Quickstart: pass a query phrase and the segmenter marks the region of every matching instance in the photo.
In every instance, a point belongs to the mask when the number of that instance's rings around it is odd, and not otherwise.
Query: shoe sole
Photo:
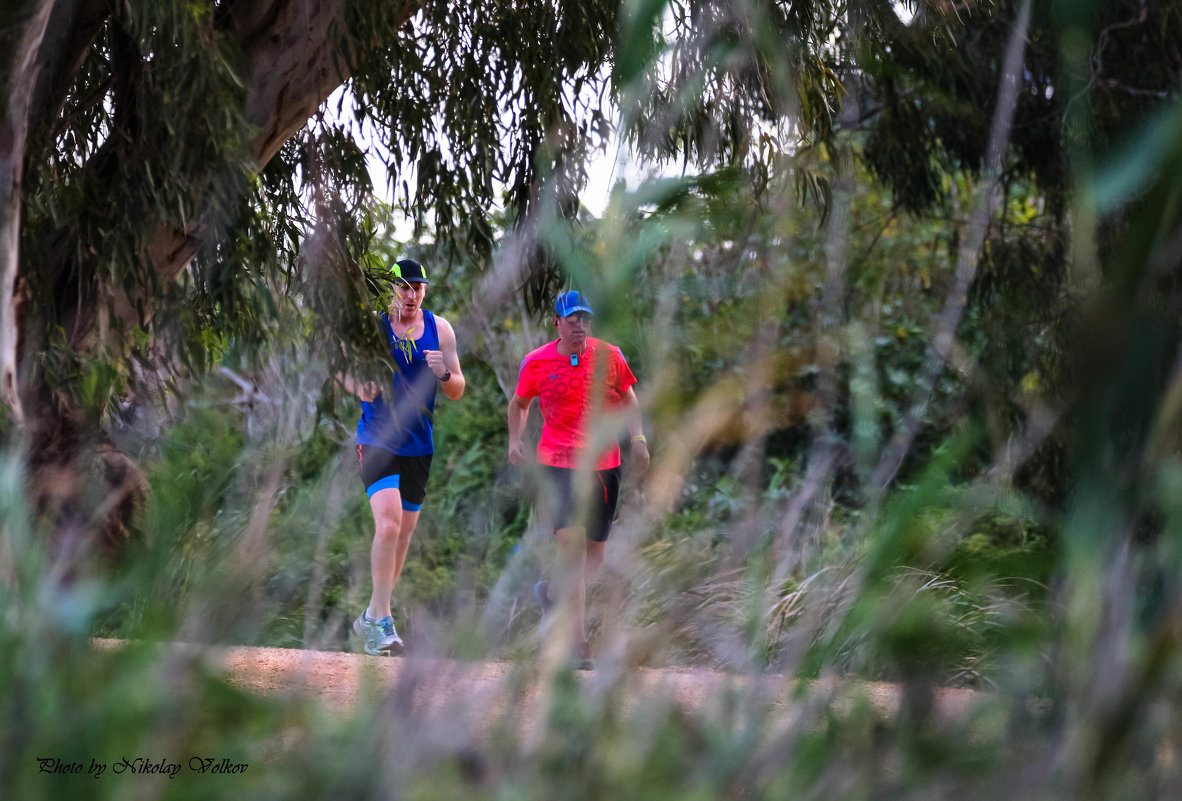
[[[380,649],[372,649],[367,645],[363,646],[364,652],[370,655],[377,656],[400,656],[404,651],[406,647],[402,644],[395,644],[384,650]]]
[[[404,643],[400,640],[395,643],[393,643],[385,649],[371,649],[367,641],[363,647],[364,653],[375,656],[397,656],[402,654],[405,649]],[[364,631],[359,627],[356,621],[354,621],[352,628],[355,633],[365,639]]]

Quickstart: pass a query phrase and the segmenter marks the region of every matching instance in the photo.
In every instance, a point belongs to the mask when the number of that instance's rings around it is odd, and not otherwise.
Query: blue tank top
[[[357,444],[376,446],[402,456],[419,456],[433,453],[433,412],[438,379],[426,363],[425,350],[439,350],[438,330],[434,314],[423,309],[424,331],[417,340],[405,340],[395,337],[385,312],[380,316],[387,332],[395,366],[394,375],[389,388],[371,402],[364,402],[357,430]]]

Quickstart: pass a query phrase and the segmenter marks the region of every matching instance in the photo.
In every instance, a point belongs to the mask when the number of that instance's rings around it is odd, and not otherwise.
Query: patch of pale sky
[[[358,121],[352,113],[352,102],[347,84],[338,89],[326,102],[325,117],[331,123],[345,125],[366,156],[366,162],[375,195],[378,199],[396,209],[395,199],[401,190],[394,182],[407,184],[413,193],[415,164],[404,164],[392,175],[388,167],[390,155],[372,120]],[[628,148],[613,136],[604,149],[593,154],[587,168],[587,182],[580,196],[581,203],[594,215],[602,216],[608,207],[611,191],[618,181],[623,180],[629,188],[634,188],[645,180],[645,174],[628,152]],[[409,219],[395,213],[395,235],[405,240],[410,237],[412,225]]]
[[[661,171],[643,167],[625,144],[613,135],[604,149],[595,153],[587,167],[587,182],[579,197],[582,203],[593,215],[602,216],[608,207],[613,188],[620,181],[633,190],[649,178],[680,173],[680,169]],[[375,195],[393,208],[397,208],[395,200],[398,189],[392,181],[392,177],[413,188],[415,164],[403,165],[393,177],[387,166],[390,158],[381,138],[374,129],[372,119],[360,124],[353,116],[349,85],[345,84],[331,96],[327,104],[326,115],[329,120],[348,124],[358,144],[364,151]],[[892,4],[901,21],[907,25],[914,16],[917,0],[893,0]],[[400,225],[396,214],[396,235],[407,240],[411,234],[411,222],[403,217]],[[663,24],[665,36],[672,36],[674,27],[671,10],[666,8]]]

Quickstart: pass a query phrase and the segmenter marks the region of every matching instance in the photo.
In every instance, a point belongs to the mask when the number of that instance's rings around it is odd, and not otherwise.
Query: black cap
[[[430,283],[421,264],[415,260],[407,258],[397,261],[391,268],[395,283],[401,282],[408,283],[422,283],[426,284]]]

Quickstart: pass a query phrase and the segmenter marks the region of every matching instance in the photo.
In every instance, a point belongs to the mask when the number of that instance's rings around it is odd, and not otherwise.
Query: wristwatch
[[[450,369],[448,369],[443,376],[439,379],[441,383],[445,383],[451,379],[452,375]]]

